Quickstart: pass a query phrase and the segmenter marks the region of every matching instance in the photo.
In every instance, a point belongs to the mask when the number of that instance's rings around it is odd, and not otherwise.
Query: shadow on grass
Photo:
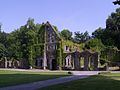
[[[78,80],[62,84],[51,86],[45,88],[37,89],[40,90],[120,90],[120,81],[118,80],[113,79],[116,78],[116,79],[119,78],[120,80],[120,76],[115,76],[111,77],[107,76],[97,75],[95,76],[91,76],[91,77]]]
[[[58,74],[54,74],[56,75],[52,74],[48,75],[50,74],[25,74],[17,73],[19,74],[15,73],[17,74],[0,74],[0,88],[3,87],[11,86],[16,85],[28,83],[39,81],[50,79],[57,78],[65,76],[69,76],[66,74],[67,75]]]

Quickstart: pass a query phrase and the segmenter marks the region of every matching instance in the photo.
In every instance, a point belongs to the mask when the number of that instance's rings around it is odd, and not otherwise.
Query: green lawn
[[[74,81],[67,83],[57,85],[51,86],[44,88],[38,89],[41,90],[120,90],[120,73],[116,74],[104,74],[93,76],[92,76],[88,78],[83,79]]]
[[[15,85],[27,83],[38,81],[50,79],[61,77],[69,75],[66,73],[68,72],[27,72],[15,71],[1,70],[0,71],[0,87],[3,87]]]

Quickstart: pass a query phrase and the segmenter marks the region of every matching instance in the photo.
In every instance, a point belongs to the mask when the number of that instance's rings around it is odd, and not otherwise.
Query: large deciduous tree
[[[61,36],[66,40],[71,40],[72,38],[72,32],[71,32],[67,29],[65,29],[61,31]]]
[[[118,49],[117,51],[117,48],[120,49],[120,8],[119,8],[115,10],[117,11],[112,13],[111,14],[107,19],[106,22],[106,27],[105,29],[99,28],[94,32],[92,33],[92,37],[95,38],[101,39],[102,42],[105,46],[101,52],[101,59],[104,59],[108,62],[113,62],[117,60],[118,62],[120,58],[119,56],[120,54]]]
[[[106,31],[105,35],[107,36],[108,35],[109,36],[106,40],[108,39],[112,41],[114,43],[111,43],[115,46],[117,46],[120,50],[120,8],[116,9],[116,12],[112,13],[108,18],[106,21],[106,30],[104,31]]]
[[[83,33],[77,32],[75,32],[74,41],[74,42],[79,43],[84,43],[90,39],[90,37],[87,31]]]
[[[103,43],[104,44],[107,46],[116,46],[119,50],[120,48],[120,8],[119,8],[115,10],[117,11],[113,13],[111,13],[111,14],[106,21],[106,28],[104,29],[100,28],[98,29],[94,32],[92,34],[94,38],[98,38],[101,39],[101,40]]]
[[[22,60],[22,64],[23,62],[22,66],[23,64],[22,68],[30,68],[28,67],[33,65],[33,52],[32,54],[33,50],[34,46],[33,46],[35,43],[35,34],[36,36],[35,31],[35,27],[34,20],[33,19],[29,19],[27,22],[27,24],[21,27],[18,31],[19,31],[18,34],[18,38],[20,45],[20,49]]]
[[[85,43],[85,47],[86,46],[91,48],[91,50],[99,52],[104,48],[104,46],[100,39],[94,38],[92,39],[91,39]]]

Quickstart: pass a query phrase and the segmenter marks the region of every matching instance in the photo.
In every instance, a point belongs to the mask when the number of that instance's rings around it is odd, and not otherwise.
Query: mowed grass
[[[38,81],[50,79],[57,78],[65,76],[68,76],[67,72],[28,72],[14,71],[4,70],[0,70],[0,88],[3,87],[16,85],[21,84],[29,83]]]
[[[115,73],[113,74],[100,74],[102,75],[91,76],[87,78],[74,81],[67,83],[56,85],[43,88],[39,89],[40,90],[120,90],[120,73]]]

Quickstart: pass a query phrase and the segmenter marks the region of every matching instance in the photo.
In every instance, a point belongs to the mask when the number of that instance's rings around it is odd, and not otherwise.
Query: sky
[[[9,33],[19,28],[21,27],[19,26],[25,25],[29,17],[32,18],[34,18],[35,22],[36,23],[40,23],[48,21],[53,25],[57,26],[59,31],[62,31],[63,29],[67,29],[73,32],[73,33],[77,31],[83,32],[88,31],[90,34],[100,27],[105,28],[106,19],[107,19],[109,15],[113,12],[115,12],[116,8],[120,7],[118,5],[114,6],[112,2],[115,0],[0,0],[0,23],[2,23],[2,31]]]

